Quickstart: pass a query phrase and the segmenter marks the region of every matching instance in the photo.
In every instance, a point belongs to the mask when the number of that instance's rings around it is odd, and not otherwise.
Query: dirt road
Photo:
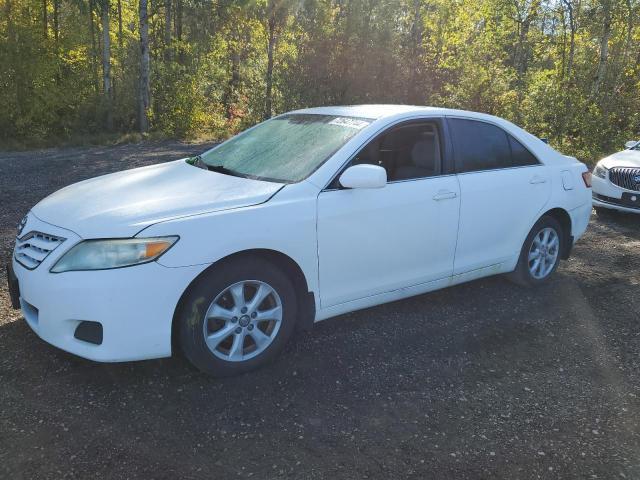
[[[640,216],[593,217],[590,229],[550,284],[537,290],[524,290],[501,278],[492,278],[331,319],[296,337],[276,363],[249,375],[221,380],[203,377],[180,358],[124,364],[103,365],[77,358],[42,343],[8,302],[4,270],[0,274],[0,478],[260,478],[378,478],[382,479],[465,478],[640,478]],[[0,154],[0,255],[3,262],[9,258],[16,224],[34,203],[64,185],[99,174],[177,158],[205,147],[175,143],[151,144]]]

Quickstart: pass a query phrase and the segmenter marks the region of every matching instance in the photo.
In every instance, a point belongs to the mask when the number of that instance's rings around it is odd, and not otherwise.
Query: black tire
[[[512,281],[524,287],[535,287],[547,282],[548,280],[556,270],[559,264],[566,239],[566,233],[558,221],[554,218],[550,216],[543,216],[532,228],[527,237],[522,247],[516,269],[507,277]],[[553,267],[545,277],[540,279],[533,276],[530,271],[528,258],[531,247],[535,237],[539,233],[546,228],[552,228],[558,236],[559,240],[559,251]]]
[[[298,309],[298,301],[291,280],[276,266],[270,262],[259,257],[251,257],[216,265],[202,275],[186,294],[179,313],[176,319],[179,323],[179,340],[182,351],[186,358],[201,371],[214,376],[230,376],[244,373],[262,366],[273,360],[282,350],[294,331]],[[279,328],[268,347],[256,356],[243,361],[232,361],[221,359],[210,350],[205,341],[204,324],[207,310],[217,296],[236,283],[251,280],[266,283],[276,291],[280,299],[282,308],[282,320]]]

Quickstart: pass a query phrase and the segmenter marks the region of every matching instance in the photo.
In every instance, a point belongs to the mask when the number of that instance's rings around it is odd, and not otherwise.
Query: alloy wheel
[[[206,312],[203,324],[205,342],[210,351],[217,357],[229,362],[241,362],[257,356],[269,347],[276,337],[282,323],[283,313],[281,300],[276,290],[267,283],[256,280],[245,280],[233,284],[222,291],[213,301]]]
[[[558,234],[554,228],[546,227],[536,234],[531,245],[528,256],[528,266],[530,274],[536,279],[541,280],[548,276],[555,266],[559,255],[560,240]]]

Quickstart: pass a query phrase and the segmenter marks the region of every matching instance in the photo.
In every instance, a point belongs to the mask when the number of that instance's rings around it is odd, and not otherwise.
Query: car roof
[[[389,104],[365,104],[363,105],[327,106],[296,110],[288,113],[303,114],[314,114],[344,116],[365,118],[374,120],[405,113],[423,113],[433,115],[458,115],[482,119],[503,120],[494,116],[476,112],[438,107]]]

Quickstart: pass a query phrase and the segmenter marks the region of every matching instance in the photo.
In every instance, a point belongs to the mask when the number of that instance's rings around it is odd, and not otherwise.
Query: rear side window
[[[512,155],[512,166],[526,166],[535,165],[539,164],[539,163],[535,156],[528,150],[518,141],[509,134],[509,141],[511,149]]]
[[[460,173],[505,168],[517,166],[527,166],[540,164],[536,158],[518,141],[499,127],[484,122],[462,119],[449,119],[449,123],[452,134],[457,171]]]
[[[449,124],[451,128],[457,169],[459,173],[483,170],[506,168],[511,166],[511,150],[506,132],[495,126],[487,123],[463,119],[450,119]]]

